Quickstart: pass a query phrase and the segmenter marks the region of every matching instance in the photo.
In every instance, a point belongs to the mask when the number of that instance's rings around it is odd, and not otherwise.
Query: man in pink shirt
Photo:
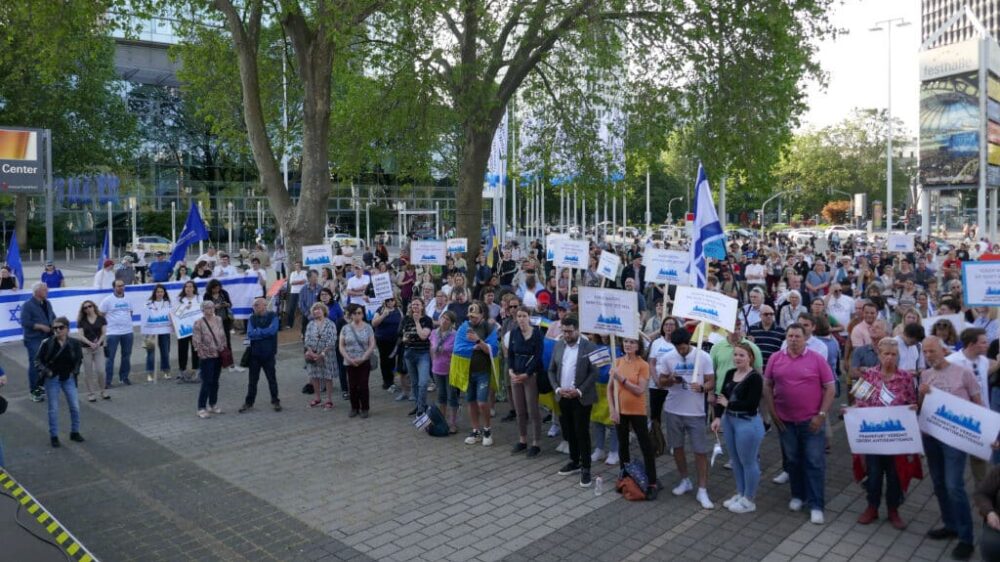
[[[877,306],[873,303],[869,302],[865,302],[862,309],[862,316],[863,322],[858,323],[851,332],[850,337],[851,343],[853,348],[858,348],[867,345],[874,345],[871,333],[871,327],[877,318],[878,310]]]
[[[826,358],[807,348],[805,332],[799,324],[791,324],[786,331],[786,349],[773,354],[767,364],[764,377],[763,402],[780,434],[781,443],[786,457],[785,467],[790,477],[792,499],[788,508],[798,512],[806,502],[811,508],[811,523],[823,525],[826,435],[824,429],[827,414],[835,395],[834,377]]]

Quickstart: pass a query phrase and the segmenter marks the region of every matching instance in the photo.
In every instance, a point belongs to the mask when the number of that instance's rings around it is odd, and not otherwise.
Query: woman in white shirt
[[[200,367],[199,357],[194,351],[191,344],[191,333],[177,333],[179,370],[178,374],[179,382],[197,382],[196,372]],[[173,310],[173,315],[181,317],[200,315],[202,300],[198,294],[197,286],[194,282],[189,280],[183,286]],[[191,370],[187,370],[189,350],[192,354]]]
[[[161,284],[157,284],[147,302],[144,310],[140,332],[144,337],[143,345],[146,350],[146,373],[148,382],[154,382],[155,362],[156,349],[159,349],[160,361],[160,370],[166,380],[170,378],[170,366],[169,362],[170,348],[170,334],[172,329],[171,310],[171,303],[165,287]]]
[[[660,325],[659,336],[649,346],[647,360],[651,372],[655,372],[657,361],[662,358],[668,353],[676,349],[670,341],[671,335],[679,325],[675,317],[666,317]],[[654,424],[659,424],[662,416],[663,407],[668,391],[658,387],[658,377],[650,377],[649,388],[650,419]]]

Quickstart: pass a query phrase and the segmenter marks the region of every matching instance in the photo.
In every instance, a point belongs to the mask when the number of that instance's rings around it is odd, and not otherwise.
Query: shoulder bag
[[[350,324],[345,327],[345,331],[349,330],[353,338],[360,348],[367,351],[367,345],[361,341],[361,340],[353,327]],[[376,349],[376,351],[372,353],[368,360],[369,362],[370,370],[375,370],[379,369],[379,355]]]
[[[228,346],[224,346],[219,350],[218,354],[220,361],[221,367],[226,368],[234,366],[234,358],[231,350]],[[208,319],[203,319],[206,327],[210,332],[214,341],[218,346],[218,342]]]

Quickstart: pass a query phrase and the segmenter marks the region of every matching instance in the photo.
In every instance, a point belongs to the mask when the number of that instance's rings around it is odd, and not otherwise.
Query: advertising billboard
[[[18,193],[37,192],[45,186],[46,176],[46,168],[44,164],[43,137],[42,130],[5,127],[0,129],[0,192],[11,192]]]
[[[987,162],[987,186],[1000,186],[1000,79],[992,71],[988,74],[987,101]],[[996,55],[991,48],[991,57]],[[996,43],[992,43],[991,47],[996,47]]]
[[[981,120],[979,106],[978,73],[967,72],[962,74],[935,78],[921,84],[920,103],[920,182],[926,186],[951,186],[960,187],[977,185],[979,174],[979,132]]]

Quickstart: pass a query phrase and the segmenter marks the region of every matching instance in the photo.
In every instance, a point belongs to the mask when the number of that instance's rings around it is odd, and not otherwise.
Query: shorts
[[[479,373],[470,373],[469,377],[468,386],[466,392],[466,401],[470,403],[474,402],[481,403],[487,403],[489,400],[490,372],[481,372]]]
[[[706,424],[704,416],[692,416],[673,414],[665,411],[664,416],[667,433],[667,445],[672,449],[684,448],[686,434],[690,435],[692,451],[696,454],[707,454],[710,450],[706,433]]]

